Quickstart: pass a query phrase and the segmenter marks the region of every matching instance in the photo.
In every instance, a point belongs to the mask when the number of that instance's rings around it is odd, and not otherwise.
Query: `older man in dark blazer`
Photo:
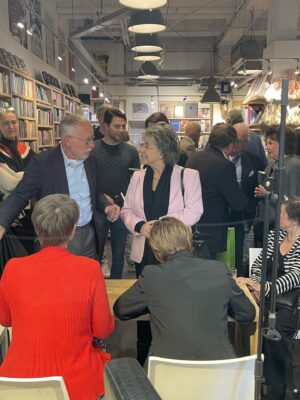
[[[247,208],[248,202],[246,195],[242,192],[238,184],[234,164],[228,159],[237,141],[237,135],[236,131],[232,126],[222,123],[215,125],[209,137],[207,148],[203,151],[192,154],[185,166],[199,171],[202,189],[203,203],[204,212],[199,225],[200,232],[209,235],[210,239],[208,245],[212,258],[216,258],[217,253],[226,250],[227,240],[227,232],[230,209],[241,211]]]
[[[111,220],[116,220],[119,216],[119,207],[115,205],[110,205],[102,192],[100,182],[100,173],[97,168],[97,162],[89,153],[95,147],[92,127],[89,121],[78,115],[69,115],[61,121],[59,129],[62,143],[55,148],[39,154],[32,159],[26,169],[22,179],[13,192],[0,206],[0,239],[32,197],[39,199],[48,195],[57,193],[68,194],[78,203],[80,210],[80,216],[74,237],[70,243],[69,250],[75,254],[96,258],[97,241],[101,240],[101,232],[97,227],[97,212],[103,212],[108,215]],[[97,234],[95,237],[95,229]]]

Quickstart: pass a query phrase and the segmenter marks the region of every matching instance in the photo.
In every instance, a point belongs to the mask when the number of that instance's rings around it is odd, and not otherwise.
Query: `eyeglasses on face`
[[[70,137],[75,138],[79,140],[87,145],[89,145],[93,143],[94,143],[94,136],[90,137],[86,139],[83,139],[73,135],[69,135]]]
[[[143,142],[139,144],[140,149],[148,150],[155,149],[159,149],[156,147],[152,146],[147,143],[143,143]]]
[[[2,125],[6,127],[9,127],[7,126],[13,125],[13,126],[17,125],[18,121],[16,120],[13,120],[9,121],[5,121],[1,122]]]

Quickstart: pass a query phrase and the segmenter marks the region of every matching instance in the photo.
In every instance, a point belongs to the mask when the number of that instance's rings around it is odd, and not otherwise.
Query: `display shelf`
[[[58,136],[58,131],[60,120],[67,114],[72,113],[81,114],[81,103],[79,99],[65,94],[59,89],[49,86],[42,82],[34,79],[29,75],[23,71],[0,64],[0,107],[6,107],[11,106],[14,108],[19,121],[19,137],[22,142],[27,143],[36,151],[47,149],[53,147],[60,139]]]

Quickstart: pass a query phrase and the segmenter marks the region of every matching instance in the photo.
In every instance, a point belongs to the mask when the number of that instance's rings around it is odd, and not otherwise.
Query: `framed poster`
[[[131,110],[131,115],[132,119],[146,119],[151,113],[151,109],[149,105],[145,102],[141,102],[137,103],[132,103]]]

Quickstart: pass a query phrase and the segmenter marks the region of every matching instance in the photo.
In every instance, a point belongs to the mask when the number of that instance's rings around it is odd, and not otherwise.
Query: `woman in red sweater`
[[[98,262],[88,258],[71,254],[67,249],[67,245],[74,233],[79,211],[77,203],[68,196],[55,194],[45,197],[36,204],[32,216],[32,220],[43,250],[24,258],[11,259],[7,264],[0,283],[0,324],[13,329],[13,338],[7,354],[0,368],[0,375],[7,377],[41,377],[58,375],[63,377],[71,400],[95,400],[104,394],[103,369],[110,356],[99,347],[94,347],[92,343],[94,337],[105,339],[113,332],[114,321],[110,312],[104,279]]]

